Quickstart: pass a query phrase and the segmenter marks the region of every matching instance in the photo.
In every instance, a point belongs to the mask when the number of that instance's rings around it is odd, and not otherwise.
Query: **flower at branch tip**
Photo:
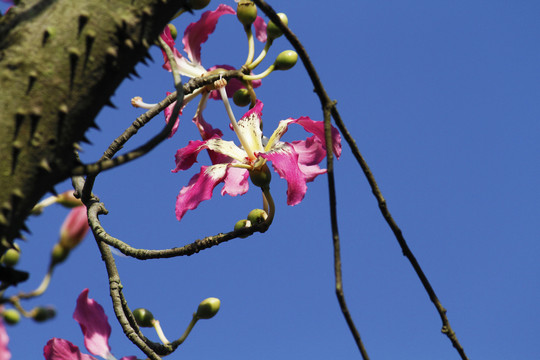
[[[72,209],[66,218],[61,228],[60,233],[60,238],[59,243],[64,249],[70,250],[77,246],[84,238],[88,232],[89,228],[88,220],[87,215],[86,208],[83,204],[83,206],[78,206]]]
[[[173,172],[189,169],[197,160],[198,155],[204,148],[214,153],[211,166],[201,166],[200,172],[191,178],[187,186],[183,187],[177,197],[176,206],[176,217],[180,221],[187,211],[194,209],[203,201],[211,198],[213,190],[219,183],[224,183],[221,194],[228,194],[232,196],[241,195],[247,192],[249,187],[247,179],[251,173],[261,171],[266,165],[266,161],[271,161],[274,169],[288,183],[287,198],[288,205],[295,205],[301,202],[307,190],[306,183],[314,180],[317,176],[326,172],[317,165],[326,157],[324,126],[323,121],[314,121],[308,117],[292,118],[280,121],[277,128],[268,140],[263,139],[261,128],[263,103],[258,100],[256,105],[246,113],[237,125],[237,134],[243,147],[238,147],[234,142],[223,140],[221,134],[217,134],[203,140],[190,141],[186,147],[178,150],[175,156],[176,166]],[[297,124],[313,135],[306,139],[289,143],[280,141],[290,124]],[[332,127],[332,142],[334,154],[339,157],[341,153],[341,138],[338,130]]]
[[[236,14],[233,8],[224,4],[220,4],[215,11],[207,11],[203,13],[198,21],[190,24],[186,29],[182,41],[187,57],[182,55],[175,47],[175,41],[172,36],[169,28],[165,27],[161,37],[164,41],[171,49],[180,74],[192,78],[197,77],[220,70],[234,70],[234,67],[227,65],[217,65],[206,69],[201,62],[201,45],[207,41],[209,35],[213,33],[220,17],[227,14]],[[262,42],[266,41],[266,24],[262,18],[257,17],[254,24],[257,39]],[[226,89],[228,97],[232,97],[235,91],[244,87],[241,81],[237,79],[231,79]],[[171,67],[165,52],[162,50],[164,58],[164,69],[171,71]],[[212,90],[210,97],[214,99],[219,99],[221,98],[218,92]],[[255,88],[261,85],[261,81],[253,81],[251,85]]]
[[[88,298],[88,288],[82,291],[77,300],[77,305],[73,317],[79,324],[83,333],[85,346],[90,353],[108,360],[112,360],[117,359],[111,354],[108,342],[110,336],[111,330],[107,317],[101,305],[94,300]],[[94,357],[80,352],[79,348],[67,340],[56,338],[51,338],[44,347],[44,355],[46,360],[97,360]],[[119,360],[136,360],[135,356],[123,357]]]

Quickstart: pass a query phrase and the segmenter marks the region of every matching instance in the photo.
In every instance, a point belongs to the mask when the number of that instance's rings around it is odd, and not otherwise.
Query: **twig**
[[[337,210],[333,166],[333,154],[331,150],[327,152],[327,170],[332,233],[334,254],[335,291],[343,315],[351,333],[364,360],[370,359],[361,338],[360,334],[355,325],[345,300],[342,278],[340,248],[340,240],[338,228]],[[281,20],[274,10],[262,0],[254,0],[257,5],[282,31],[290,42],[296,49],[304,64],[309,75],[315,84],[315,79],[319,82],[318,76],[309,59],[307,54],[294,34],[281,21]],[[317,91],[323,107],[325,131],[325,140],[327,149],[332,149],[331,122],[331,110],[334,106],[324,91]]]
[[[441,331],[448,337],[463,360],[469,360],[456,335],[452,329],[446,314],[446,309],[442,306],[426,276],[420,266],[406,242],[399,227],[397,225],[387,207],[386,202],[381,192],[369,167],[360,152],[354,140],[345,126],[334,103],[332,103],[322,84],[318,75],[305,50],[294,33],[291,32],[289,28],[282,24],[280,19],[272,8],[266,4],[265,0],[253,0],[257,5],[281,30],[298,53],[310,77],[324,109],[330,107],[332,116],[337,126],[349,145],[354,155],[362,169],[369,183],[373,193],[377,201],[381,212],[387,223],[393,232],[404,254],[408,259],[437,310],[442,321],[442,327]]]

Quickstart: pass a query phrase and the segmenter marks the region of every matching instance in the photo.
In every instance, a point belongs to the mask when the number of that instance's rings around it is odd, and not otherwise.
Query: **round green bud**
[[[266,187],[270,184],[271,178],[271,173],[267,165],[265,163],[263,166],[258,169],[251,170],[249,173],[250,174],[250,178],[252,182],[255,186],[261,187]]]
[[[171,34],[171,37],[174,39],[172,40],[176,40],[177,36],[177,31],[176,27],[172,24],[169,23],[167,26],[168,26]]]
[[[142,327],[153,327],[154,321],[154,317],[152,313],[148,310],[143,308],[138,308],[133,311],[133,313],[134,317],[138,325]]]
[[[268,38],[273,39],[280,37],[282,34],[282,32],[273,21],[269,21],[266,29],[267,35]],[[288,19],[286,15],[287,14],[281,13],[276,14],[278,15],[282,23],[287,26],[288,24]]]
[[[2,316],[4,320],[7,324],[13,325],[18,323],[20,320],[20,313],[15,309],[8,309],[2,312]]]
[[[45,307],[41,306],[36,308],[34,313],[33,315],[33,319],[37,322],[42,322],[46,321],[55,317],[56,313],[55,309],[49,306]]]
[[[53,264],[58,264],[63,262],[68,256],[70,252],[70,250],[66,248],[59,243],[57,243],[53,248],[51,255],[51,260]]]
[[[263,222],[268,218],[268,214],[264,210],[260,209],[253,209],[248,215],[248,221],[255,225]]]
[[[246,219],[242,219],[236,223],[234,227],[234,231],[236,231],[245,228],[251,227],[251,223],[250,221]],[[247,235],[243,235],[238,237],[245,238],[249,236]]]
[[[280,53],[274,62],[275,70],[288,70],[293,67],[296,63],[298,59],[298,54],[294,51],[291,50],[287,50]]]
[[[197,310],[196,315],[199,319],[209,319],[215,316],[219,310],[220,308],[220,300],[217,298],[211,297],[202,301],[199,305]]]
[[[250,26],[255,20],[257,16],[257,9],[255,5],[252,1],[243,0],[238,2],[237,9],[237,17],[242,24],[246,26]]]
[[[188,3],[191,9],[198,10],[205,8],[208,4],[209,4],[210,0],[189,0]]]
[[[18,245],[14,244],[15,248],[11,248],[6,251],[4,255],[0,258],[0,262],[6,266],[9,267],[13,267],[18,263],[20,256],[20,249]]]
[[[236,105],[241,107],[245,107],[251,103],[251,100],[248,89],[242,88],[238,90],[233,94],[233,100]]]

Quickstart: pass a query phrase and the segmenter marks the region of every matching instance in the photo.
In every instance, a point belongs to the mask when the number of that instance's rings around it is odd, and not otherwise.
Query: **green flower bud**
[[[20,256],[20,249],[18,245],[14,243],[14,248],[12,248],[8,249],[0,259],[1,263],[8,267],[13,267],[18,263]]]
[[[154,317],[152,313],[148,310],[143,308],[138,308],[133,311],[133,314],[138,325],[142,327],[153,327],[154,321]]]
[[[177,31],[176,27],[172,24],[169,23],[167,26],[169,27],[170,32],[173,39],[174,40],[176,40],[177,36]]]
[[[70,250],[64,247],[59,243],[57,243],[53,248],[51,255],[51,262],[56,265],[57,264],[62,263],[68,256],[70,252]]]
[[[298,59],[298,54],[294,51],[290,50],[286,50],[279,54],[274,63],[275,69],[276,70],[288,70],[293,67],[296,63]]]
[[[255,5],[252,1],[243,0],[238,2],[237,9],[237,17],[242,24],[246,26],[250,26],[255,20],[257,16],[257,9]]]
[[[208,4],[209,4],[210,0],[189,0],[188,3],[191,8],[191,9],[198,10],[205,8]]]
[[[17,324],[20,320],[20,313],[15,309],[8,309],[2,312],[2,316],[6,323],[12,325]]]
[[[42,322],[46,321],[55,317],[56,313],[55,309],[54,308],[49,306],[45,307],[40,306],[36,308],[32,317],[37,322]]]
[[[234,93],[233,98],[234,103],[238,106],[243,107],[247,106],[251,103],[251,99],[248,90],[244,88],[241,88]]]
[[[236,223],[234,227],[234,231],[236,231],[245,228],[251,227],[251,223],[250,221],[246,219],[242,219]],[[243,235],[238,237],[245,238],[249,236],[247,235]]]
[[[196,317],[200,319],[209,319],[215,316],[219,310],[220,308],[220,300],[217,298],[211,297],[202,301],[199,305],[196,313]]]
[[[266,29],[267,35],[268,38],[273,39],[280,37],[282,34],[282,32],[273,21],[269,21]],[[288,24],[288,19],[286,15],[287,14],[281,13],[276,14],[278,15],[282,23],[287,26]]]
[[[261,187],[266,187],[270,184],[271,178],[271,173],[267,165],[265,163],[261,168],[252,170],[249,172],[251,181],[254,185],[263,188]]]
[[[268,217],[268,215],[264,210],[260,209],[253,209],[248,215],[248,221],[255,225],[264,222]]]

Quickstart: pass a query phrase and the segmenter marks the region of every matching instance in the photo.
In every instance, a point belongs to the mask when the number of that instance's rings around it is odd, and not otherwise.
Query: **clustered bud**
[[[251,103],[251,100],[248,89],[242,88],[238,90],[233,94],[233,101],[237,106],[244,107]]]
[[[18,323],[20,320],[20,313],[15,309],[8,309],[2,312],[2,316],[4,320],[7,324],[13,325]]]
[[[274,39],[280,37],[282,34],[282,32],[273,21],[269,21],[266,29],[267,35],[268,38],[273,40]],[[288,19],[286,15],[287,14],[281,13],[276,14],[278,15],[282,23],[287,26],[288,24]]]
[[[196,313],[195,316],[200,319],[209,319],[215,316],[219,310],[220,308],[220,300],[217,298],[211,297],[202,301],[199,305]]]
[[[250,26],[255,20],[257,16],[257,9],[255,5],[252,1],[243,0],[238,2],[237,9],[237,18],[242,24],[246,26]]]
[[[55,317],[56,313],[55,309],[49,306],[45,307],[41,306],[36,308],[35,307],[34,312],[32,318],[37,322],[42,322],[46,321]]]
[[[255,225],[263,222],[268,218],[268,214],[264,210],[260,209],[253,209],[248,215],[247,219],[251,224]]]
[[[154,317],[152,313],[148,310],[144,308],[138,308],[133,311],[133,313],[134,317],[138,325],[142,327],[153,327],[154,325]]]
[[[287,50],[280,53],[274,62],[275,70],[288,70],[293,67],[296,63],[298,59],[298,54],[294,51],[291,50]]]
[[[13,267],[18,263],[20,256],[20,249],[18,245],[14,243],[14,248],[9,249],[2,255],[0,259],[0,263],[8,267]]]
[[[170,31],[171,37],[174,39],[172,40],[176,40],[177,36],[177,31],[176,27],[172,24],[169,23],[168,26]]]

